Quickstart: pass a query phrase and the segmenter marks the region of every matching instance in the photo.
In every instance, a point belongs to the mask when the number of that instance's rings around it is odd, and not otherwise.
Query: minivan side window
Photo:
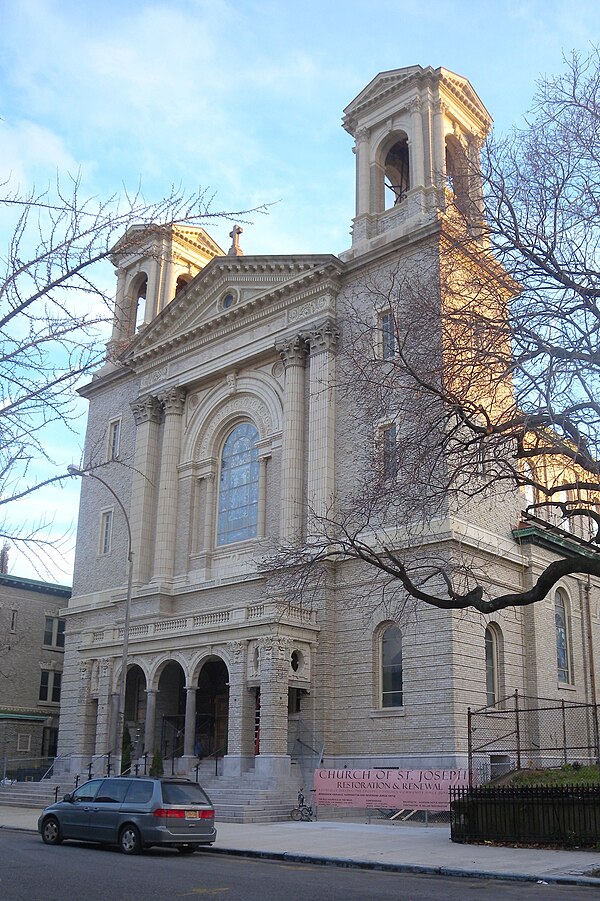
[[[124,800],[130,781],[125,779],[111,778],[113,779],[105,779],[102,784],[95,799],[96,803],[120,803]]]
[[[153,790],[154,786],[152,782],[144,781],[130,780],[129,787],[125,799],[127,803],[141,804],[150,802],[153,794]]]
[[[102,780],[93,780],[86,783],[75,790],[72,795],[73,801],[80,802],[93,801],[102,782]]]

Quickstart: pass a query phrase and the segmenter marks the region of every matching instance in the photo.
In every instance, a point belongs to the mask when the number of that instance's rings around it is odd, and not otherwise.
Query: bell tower
[[[116,267],[117,287],[112,335],[107,347],[109,359],[130,343],[134,336],[157,316],[174,298],[215,256],[224,255],[223,251],[201,227],[164,225],[133,225],[113,248],[110,259]]]
[[[383,246],[436,220],[446,211],[449,201],[468,218],[481,221],[482,207],[479,161],[482,143],[491,126],[491,118],[467,79],[442,68],[413,66],[379,73],[344,110],[343,127],[355,138],[356,172],[356,211],[352,229],[352,248],[342,256],[348,260]]]

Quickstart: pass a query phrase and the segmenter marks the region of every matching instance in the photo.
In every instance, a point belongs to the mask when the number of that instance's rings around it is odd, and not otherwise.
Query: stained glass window
[[[569,643],[567,606],[565,598],[561,591],[557,590],[555,596],[555,620],[557,655],[557,669],[559,682],[569,684],[571,681],[571,669]]]
[[[221,457],[221,467],[219,493],[217,544],[221,545],[253,538],[257,536],[259,467],[257,442],[259,438],[258,430],[250,423],[246,422],[235,427],[225,441]]]
[[[492,706],[496,704],[498,700],[498,656],[497,639],[492,628],[487,627],[485,631],[485,651],[486,673],[486,702],[488,706]]]
[[[400,630],[395,626],[391,625],[386,628],[382,637],[382,707],[401,707],[403,703],[402,647],[402,636]]]

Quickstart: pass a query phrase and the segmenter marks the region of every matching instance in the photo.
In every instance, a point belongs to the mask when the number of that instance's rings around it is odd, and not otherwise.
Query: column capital
[[[422,102],[420,97],[415,97],[409,102],[408,106],[411,113],[421,113],[422,107]]]
[[[238,663],[241,661],[243,652],[244,651],[245,643],[239,640],[231,640],[226,643],[226,646],[230,654],[234,663]]]
[[[276,348],[282,359],[286,369],[292,366],[304,367],[308,348],[302,335],[295,335],[276,345]]]
[[[355,140],[357,144],[368,140],[370,135],[370,129],[365,126],[361,126],[356,130],[355,135]]]
[[[181,387],[174,387],[158,395],[158,398],[162,405],[166,415],[183,415],[186,393],[186,389]]]
[[[316,325],[303,335],[309,345],[311,356],[329,351],[333,351],[337,346],[339,339],[339,331],[336,326],[334,320],[328,319],[323,322]]]
[[[147,395],[131,402],[130,406],[132,410],[136,427],[146,422],[158,422],[160,418],[160,404],[158,398],[152,395]]]

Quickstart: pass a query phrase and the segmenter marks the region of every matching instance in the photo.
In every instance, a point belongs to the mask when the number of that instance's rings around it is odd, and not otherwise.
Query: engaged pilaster
[[[334,477],[334,397],[335,351],[340,337],[334,321],[327,320],[311,330],[305,337],[310,346],[308,468],[308,515],[307,532],[310,536],[316,529],[316,521],[327,516],[333,499]]]
[[[134,565],[134,582],[139,585],[149,582],[151,571],[152,550],[154,542],[154,514],[156,483],[158,475],[158,438],[161,407],[157,397],[148,395],[133,402],[131,406],[137,428],[133,474],[130,522],[132,533],[132,545]]]
[[[291,638],[274,635],[268,635],[258,638],[260,677],[260,729],[259,752],[255,765],[257,772],[272,776],[284,776],[289,773],[290,759],[287,746],[289,661],[291,650]]]
[[[182,388],[176,387],[160,395],[159,399],[163,407],[165,418],[160,464],[160,473],[156,522],[156,534],[158,538],[155,545],[153,581],[169,580],[172,576],[175,552],[178,478],[177,466],[180,454],[181,426],[185,402],[186,391]]]
[[[285,367],[284,410],[284,418],[282,442],[281,513],[280,537],[282,541],[292,543],[300,537],[302,529],[303,485],[303,468],[304,386],[306,353],[307,347],[301,336],[296,336],[277,346]]]

